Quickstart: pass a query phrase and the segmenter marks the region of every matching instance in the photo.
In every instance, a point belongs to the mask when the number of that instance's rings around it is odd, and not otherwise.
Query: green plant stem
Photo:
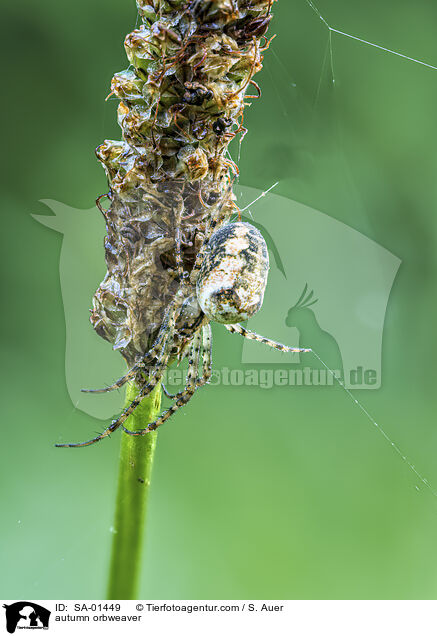
[[[143,539],[143,531],[146,517],[152,467],[158,433],[154,431],[142,436],[135,437],[122,433],[120,456],[118,485],[116,501],[115,520],[113,526],[113,538],[107,598],[111,600],[131,600],[137,598]],[[159,384],[149,396],[143,400],[126,422],[126,427],[132,430],[144,428],[158,417],[161,400],[161,385]],[[128,404],[137,396],[138,388],[134,383],[129,383],[126,395],[126,403]]]

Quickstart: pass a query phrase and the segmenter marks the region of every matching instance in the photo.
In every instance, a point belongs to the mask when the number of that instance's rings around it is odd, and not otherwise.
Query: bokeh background
[[[2,7],[2,150],[1,157],[2,271],[2,347],[1,594],[2,598],[102,598],[105,592],[118,461],[118,437],[90,448],[69,451],[52,448],[57,439],[87,439],[102,423],[75,409],[67,393],[64,368],[66,330],[59,278],[61,235],[36,223],[30,215],[48,213],[40,199],[53,199],[84,210],[91,207],[96,196],[105,190],[105,176],[92,151],[105,138],[119,138],[114,103],[104,101],[113,72],[127,67],[122,41],[137,21],[134,0],[77,0],[73,3],[24,1]],[[142,598],[255,598],[437,598],[437,500],[340,389],[302,388],[207,387],[160,434],[153,480],[141,589]],[[279,181],[276,192],[326,213],[360,231],[403,260],[388,305],[384,336],[382,389],[356,393],[431,484],[437,489],[436,370],[436,277],[437,71],[332,32],[304,0],[279,0],[271,30],[278,33],[258,78],[264,97],[248,110],[245,122],[249,129],[240,154],[241,184],[263,189]],[[319,0],[318,8],[331,27],[437,66],[436,26],[437,6],[429,2]],[[215,365],[241,369],[241,342],[215,327]],[[91,273],[95,286],[104,273],[102,245],[98,243]],[[311,236],[300,237],[311,253]]]

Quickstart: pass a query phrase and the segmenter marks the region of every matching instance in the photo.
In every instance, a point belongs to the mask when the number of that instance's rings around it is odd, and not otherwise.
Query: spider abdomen
[[[233,324],[249,319],[261,308],[267,281],[269,262],[267,246],[259,230],[248,223],[238,222],[226,224],[214,232],[207,245],[197,281],[197,300],[208,319],[224,324]]]

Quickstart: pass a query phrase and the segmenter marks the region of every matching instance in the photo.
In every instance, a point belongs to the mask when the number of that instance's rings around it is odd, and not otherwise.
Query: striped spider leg
[[[188,275],[184,270],[181,248],[182,234],[182,215],[183,207],[184,206],[180,205],[174,208],[174,225],[175,247],[175,251],[176,269],[179,281],[183,281]]]
[[[261,343],[271,347],[277,350],[282,352],[293,353],[311,353],[313,349],[304,348],[300,348],[290,347],[281,343],[275,341],[264,337],[254,332],[248,330],[239,324],[231,324],[223,326],[231,333],[236,333],[244,337]]]
[[[208,322],[203,328],[203,335],[202,333],[203,340],[202,344],[203,350],[203,368],[202,377],[197,379],[197,388],[202,387],[210,381],[212,373],[212,333],[210,324]]]
[[[190,348],[189,359],[189,364],[185,389],[181,392],[172,397],[176,400],[175,404],[162,413],[160,417],[145,428],[137,431],[132,431],[128,429],[123,425],[124,432],[132,436],[141,436],[155,430],[163,424],[180,408],[186,405],[192,397],[199,386],[206,383],[210,377],[209,364],[211,357],[210,351],[211,343],[211,337],[210,326],[208,325],[194,334]],[[198,374],[201,351],[202,348],[203,354],[203,373],[202,378],[197,378]]]
[[[208,221],[203,242],[198,253],[193,267],[190,274],[190,281],[193,286],[195,286],[201,269],[205,254],[207,251],[209,241],[216,228],[229,216],[229,211],[227,208],[227,198],[224,203],[220,205],[214,214],[212,214]],[[226,192],[226,198],[232,191],[233,180]]]
[[[208,383],[211,377],[212,371],[212,336],[210,323],[208,323],[202,327],[202,374],[196,378],[196,390]],[[175,394],[169,394],[163,382],[162,387],[164,393],[169,399],[176,400],[182,396],[185,390],[179,392]],[[187,378],[188,380],[188,373]]]

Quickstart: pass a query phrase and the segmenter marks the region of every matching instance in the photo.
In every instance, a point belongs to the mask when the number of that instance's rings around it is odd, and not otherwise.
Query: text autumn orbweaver
[[[168,308],[153,346],[125,375],[108,388],[87,392],[102,393],[116,389],[135,378],[138,385],[142,382],[138,395],[116,420],[98,436],[85,442],[68,444],[56,444],[57,447],[81,447],[93,444],[106,437],[120,427],[129,435],[140,436],[158,428],[174,413],[189,401],[197,389],[208,383],[211,376],[212,354],[211,321],[223,324],[228,331],[265,344],[280,351],[292,353],[306,353],[312,350],[286,346],[247,330],[238,323],[249,319],[261,308],[267,281],[269,263],[267,246],[259,230],[245,222],[228,223],[216,229],[217,221],[212,220],[208,234],[209,238],[200,250],[190,275],[183,271],[182,262],[178,258],[179,288]],[[174,395],[168,394],[164,386],[165,395],[175,401],[173,405],[162,413],[159,418],[141,430],[131,431],[123,425],[129,416],[158,383],[169,363],[175,359],[175,352],[180,351],[182,343],[182,353],[179,358],[188,357],[188,368],[184,390]]]

